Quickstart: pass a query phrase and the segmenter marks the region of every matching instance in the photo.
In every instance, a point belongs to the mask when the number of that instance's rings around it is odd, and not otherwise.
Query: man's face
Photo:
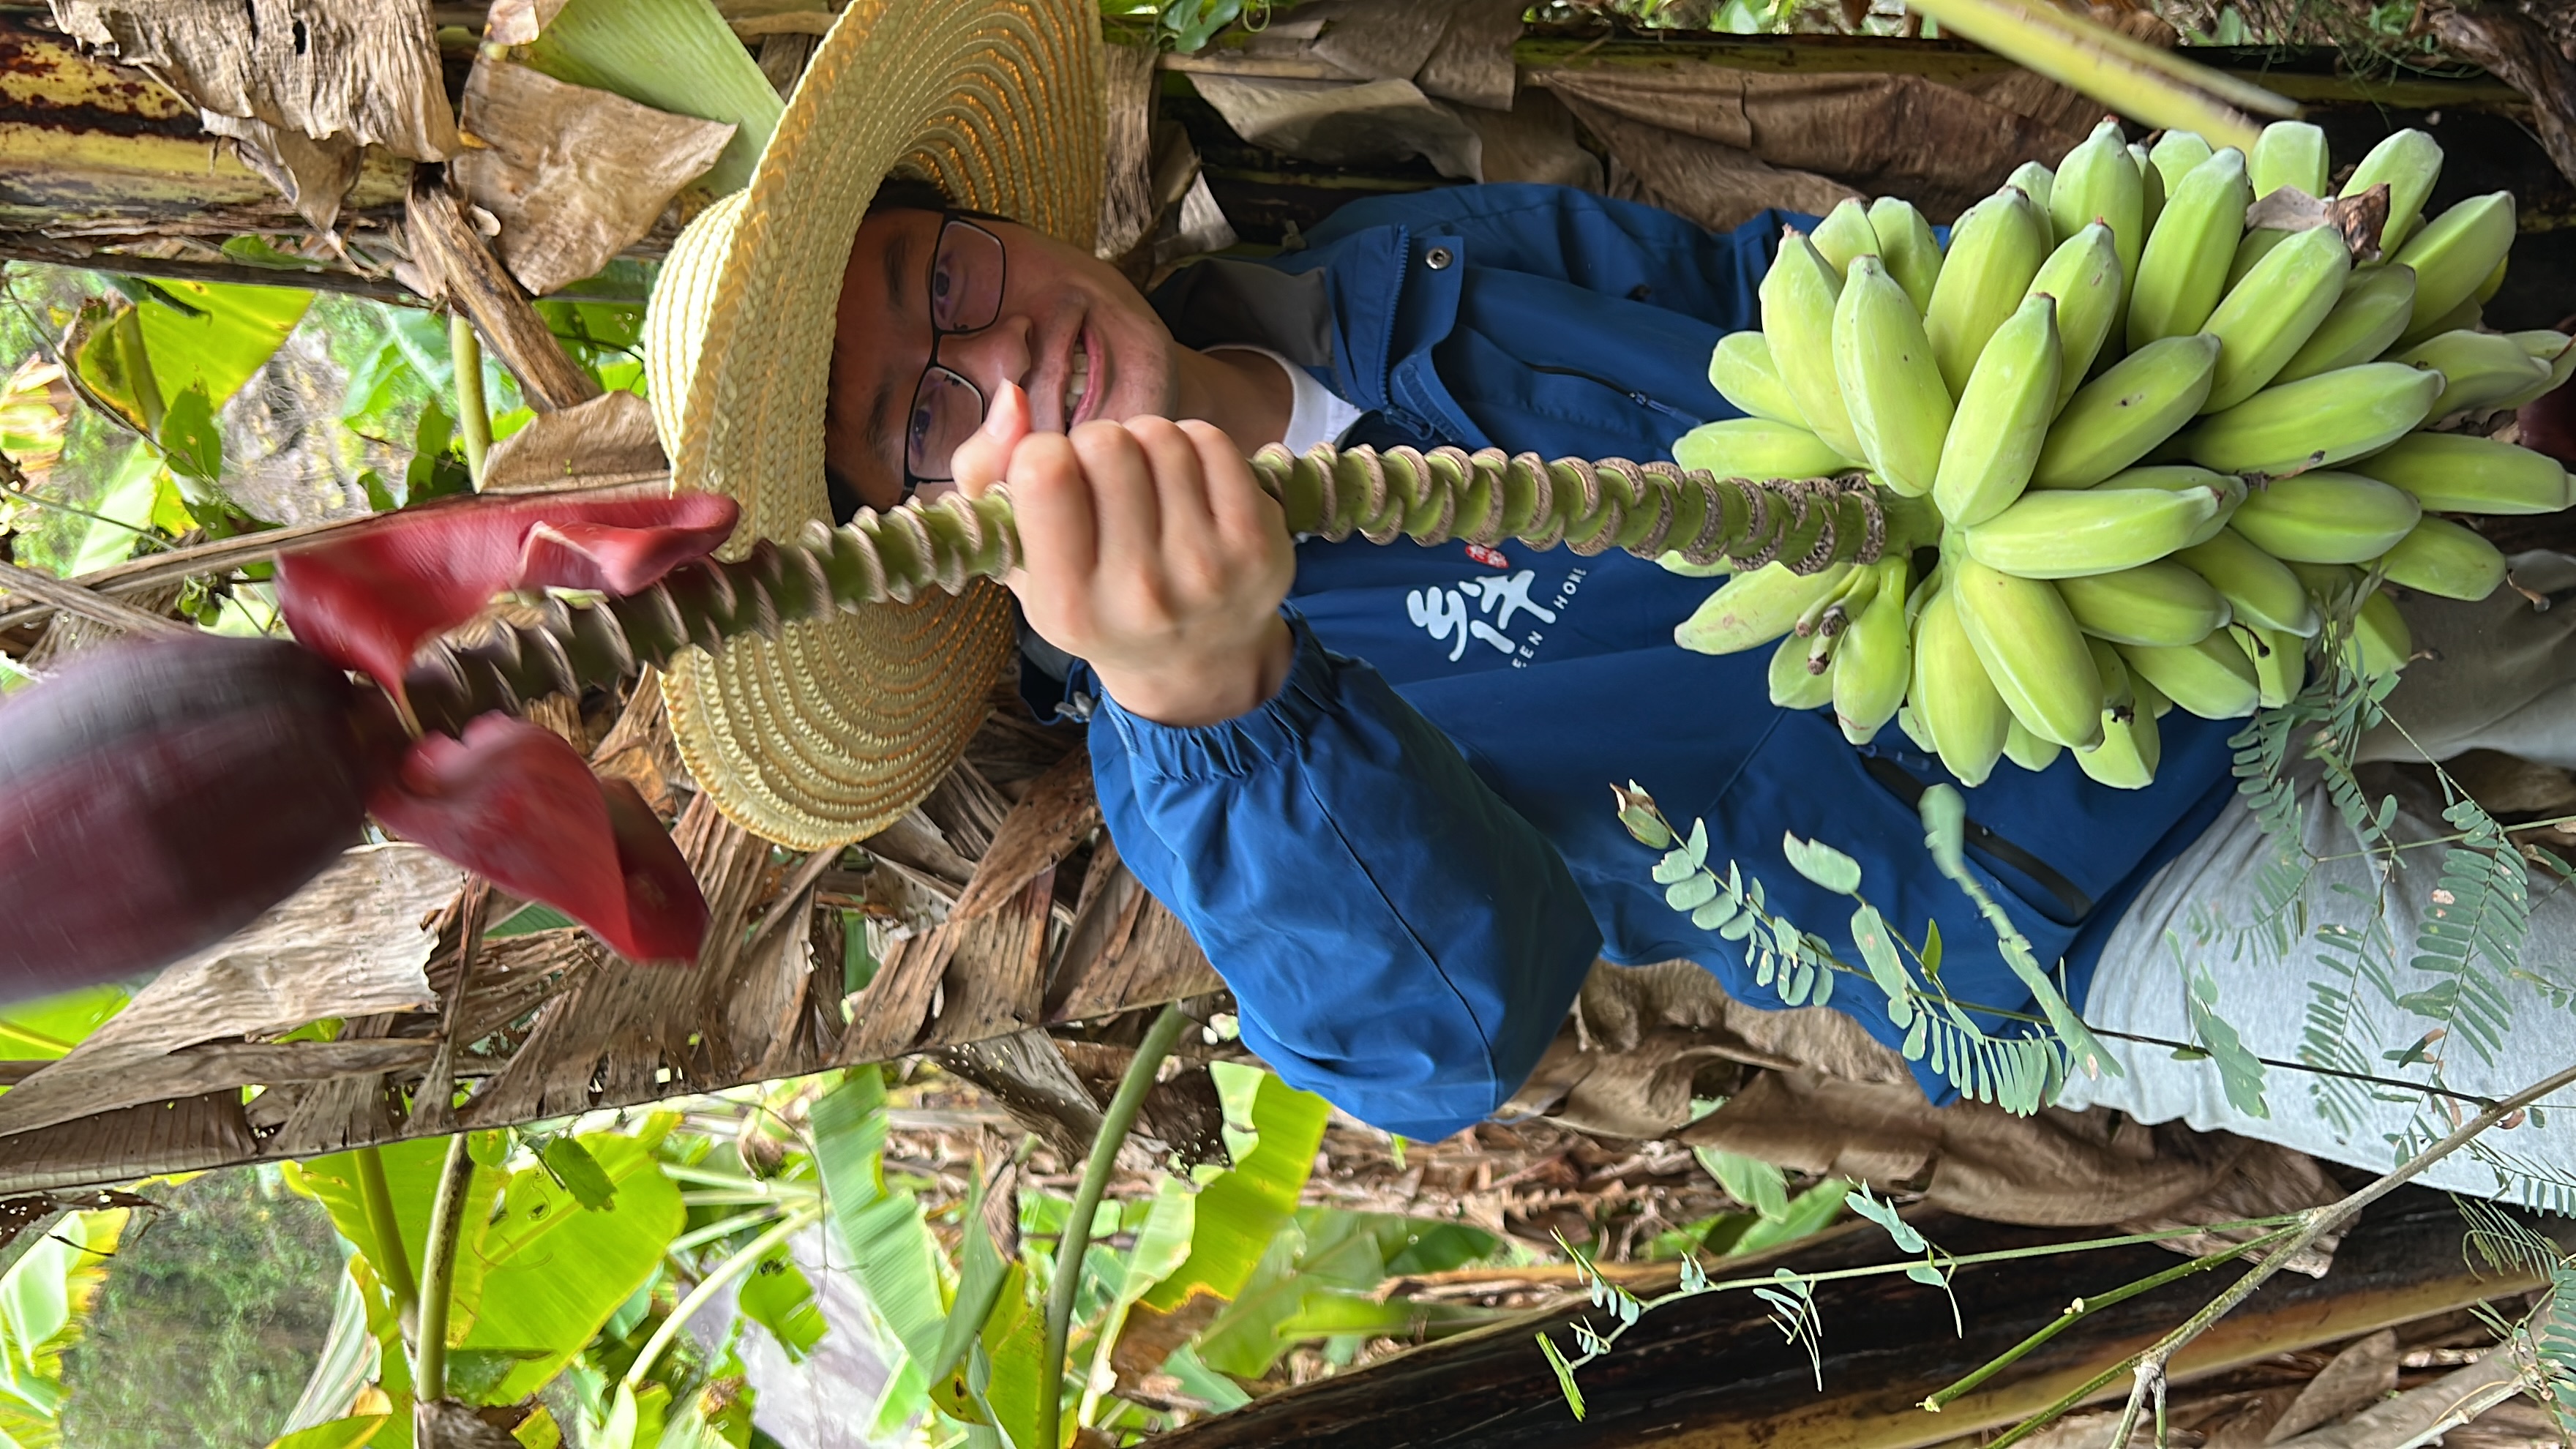
[[[976,332],[939,338],[936,361],[992,399],[1005,381],[1025,389],[1035,430],[1062,433],[1078,422],[1170,414],[1174,400],[1173,339],[1140,295],[1121,275],[1088,254],[1016,223],[976,221],[1002,243],[1004,278],[997,320]],[[916,386],[932,356],[931,285],[943,218],[933,211],[887,210],[867,218],[854,241],[838,309],[826,448],[828,457],[868,506],[883,509],[900,500]],[[945,458],[931,461],[931,471],[947,472]]]

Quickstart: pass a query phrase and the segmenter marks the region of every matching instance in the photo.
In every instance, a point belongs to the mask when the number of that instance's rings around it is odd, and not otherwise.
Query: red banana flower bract
[[[470,722],[462,737],[409,740],[386,697],[347,678],[353,668],[394,690],[420,641],[467,620],[505,589],[551,586],[629,593],[710,552],[730,534],[738,510],[723,496],[603,498],[593,493],[457,499],[388,515],[286,558],[278,591],[297,643],[201,635],[133,642],[98,651],[0,705],[0,1002],[136,975],[211,946],[308,882],[357,838],[370,810],[393,829],[514,894],[556,905],[632,960],[695,960],[707,921],[705,901],[671,838],[629,785],[600,782],[570,745],[541,729],[495,714]]]
[[[496,713],[469,722],[461,740],[433,734],[418,740],[392,777],[367,801],[370,812],[397,833],[483,875],[502,890],[554,906],[590,928],[620,954],[638,961],[695,960],[709,915],[694,878],[670,837],[628,782],[600,780],[563,740],[541,727]]]
[[[393,773],[409,742],[382,695],[352,683],[341,669],[290,643],[203,635],[139,641],[78,656],[57,675],[0,704],[0,1001],[35,996],[135,975],[214,944],[311,879],[359,838],[367,800]]]
[[[730,535],[739,513],[734,500],[721,494],[603,496],[592,491],[458,497],[394,512],[281,558],[277,592],[282,613],[299,641],[399,694],[405,669],[423,640],[467,621],[503,591],[558,586],[625,595],[652,584],[671,569],[709,554]]]

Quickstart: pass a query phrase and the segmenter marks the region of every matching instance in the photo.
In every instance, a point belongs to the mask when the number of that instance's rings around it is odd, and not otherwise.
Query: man
[[[1769,908],[1853,960],[1848,901],[1790,868],[1783,835],[1832,843],[1862,864],[1862,892],[1908,935],[1938,926],[1944,988],[1996,1031],[2034,1004],[1971,902],[1931,864],[1914,798],[1947,775],[1893,731],[1856,750],[1827,717],[1769,706],[1761,655],[1706,658],[1674,648],[1670,631],[1712,587],[1621,555],[1291,541],[1242,459],[1262,443],[1399,442],[1647,460],[1694,424],[1732,414],[1704,377],[1717,337],[1758,323],[1753,292],[1786,217],[1770,213],[1720,236],[1660,212],[1557,188],[1495,185],[1376,199],[1347,206],[1274,263],[1207,262],[1160,293],[1169,321],[1085,250],[1027,226],[890,190],[854,229],[833,304],[822,462],[837,513],[943,488],[1009,486],[1027,559],[1012,581],[1037,662],[1067,712],[1090,719],[1097,792],[1120,857],[1191,929],[1240,1000],[1245,1040],[1288,1079],[1391,1131],[1440,1136],[1493,1112],[1527,1076],[1593,961],[1697,960],[1750,1003],[1778,1001],[1737,945],[1669,908],[1603,786],[1634,777],[1766,888]],[[2155,784],[2134,793],[2093,785],[2068,759],[2039,774],[2008,768],[1968,795],[1970,865],[2077,1006],[2115,999],[2145,1035],[2183,991],[2160,935],[2181,913],[2171,888],[2248,847],[2229,772],[2233,726],[2171,715]],[[673,712],[694,769],[760,776],[734,795],[791,797],[807,766],[724,763],[784,671],[678,680]],[[2078,1089],[2373,1165],[2387,1161],[2377,1122],[2319,1124],[2300,1103],[2276,1131],[2232,1103],[2214,1121],[2160,1086],[2176,1069],[2157,1051],[2127,1051],[2124,1077]],[[2265,988],[2251,963],[2218,994],[2259,1049],[2290,1056],[2304,978]],[[798,170],[865,162],[805,155],[792,110],[744,209],[780,225]],[[745,409],[712,411],[704,357],[667,432],[684,478]],[[728,386],[781,387],[746,315],[706,328]],[[683,257],[662,293],[692,296],[702,267],[761,274],[749,221],[721,217],[722,262]],[[2470,1091],[2518,1087],[2541,1054],[2576,1055],[2565,1026],[2548,1025],[2486,1083],[2474,1061],[2452,1064]],[[1848,987],[1832,999],[1884,1042],[1903,1039],[1874,992]],[[758,499],[749,469],[706,464],[701,477]],[[2534,957],[2576,947],[2567,930]],[[811,747],[774,738],[771,758]]]

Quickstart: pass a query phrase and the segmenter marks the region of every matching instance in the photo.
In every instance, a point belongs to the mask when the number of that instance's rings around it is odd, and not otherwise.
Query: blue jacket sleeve
[[[1297,652],[1283,689],[1251,714],[1217,725],[1182,729],[1139,719],[1105,699],[1091,724],[1093,765],[1105,822],[1124,862],[1188,927],[1238,998],[1243,1039],[1288,1081],[1381,1128],[1428,1140],[1448,1135],[1498,1109],[1537,1064],[1597,953],[1601,934],[1558,852],[1479,780],[1454,745],[1365,664],[1328,653],[1292,612]]]

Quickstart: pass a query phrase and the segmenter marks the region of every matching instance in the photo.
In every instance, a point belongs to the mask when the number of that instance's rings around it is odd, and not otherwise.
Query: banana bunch
[[[2328,619],[2347,619],[2336,663],[2377,677],[2403,668],[2413,646],[2383,582],[2448,598],[2480,600],[2505,581],[2505,559],[2481,535],[2443,515],[2553,512],[2576,502],[2567,473],[2551,459],[2488,435],[2496,421],[2569,380],[2576,350],[2561,332],[2486,332],[2479,309],[2501,284],[2516,223],[2511,195],[2497,192],[2423,215],[2444,158],[2429,135],[2405,130],[2376,146],[2339,190],[2348,199],[2385,187],[2387,222],[2357,245],[2336,225],[2248,229],[2248,217],[2320,216],[2331,170],[2323,133],[2294,121],[2268,127],[2250,155],[2177,132],[2138,148],[2107,120],[2053,168],[2031,162],[1954,222],[1945,249],[1916,208],[1897,198],[1843,202],[1809,234],[1788,233],[1760,289],[1762,327],[1721,341],[1709,377],[1745,417],[1696,429],[1673,447],[1682,464],[1736,477],[1799,477],[1864,471],[1922,519],[1923,548],[1801,576],[1777,563],[1729,578],[1675,633],[1684,647],[1715,654],[1773,646],[1768,691],[1780,708],[1831,709],[1848,739],[1866,744],[1892,722],[1971,787],[2004,760],[2038,771],[2068,752],[2091,779],[2129,789],[2151,782],[2159,756],[2157,720],[2173,708],[2218,720],[2285,703],[2300,690]]]

